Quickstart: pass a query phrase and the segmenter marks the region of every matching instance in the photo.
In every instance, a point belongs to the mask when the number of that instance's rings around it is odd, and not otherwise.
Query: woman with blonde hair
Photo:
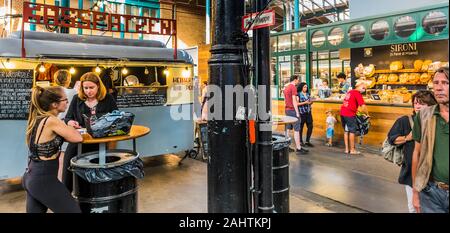
[[[90,118],[93,117],[99,117],[114,110],[118,110],[116,103],[112,95],[108,93],[99,76],[93,72],[87,72],[80,79],[80,86],[78,90],[78,95],[73,98],[66,116],[65,121],[68,125],[78,129],[82,128],[86,128],[86,123],[83,116]],[[71,160],[77,153],[77,144],[70,143],[67,148],[64,158],[63,175],[63,182],[69,190],[72,190],[72,173],[68,169]],[[83,146],[83,153],[85,153],[99,150],[98,144],[87,144]]]
[[[26,133],[26,141],[29,148],[29,154],[28,167],[23,177],[23,186],[27,193],[26,210],[29,213],[45,213],[49,208],[55,213],[65,212],[76,213],[80,213],[80,207],[63,184],[57,179],[58,167],[59,167],[58,160],[62,143],[66,140],[73,143],[81,142],[82,138],[78,131],[67,125],[57,117],[59,113],[64,112],[67,107],[67,97],[61,87],[50,87],[44,88],[36,86],[32,91],[32,94],[27,128]]]

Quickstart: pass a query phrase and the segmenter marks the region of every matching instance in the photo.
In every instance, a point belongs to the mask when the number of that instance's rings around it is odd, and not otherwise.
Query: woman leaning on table
[[[26,209],[27,213],[46,213],[49,208],[55,213],[77,213],[81,212],[80,208],[78,204],[71,195],[69,191],[57,178],[60,150],[64,141],[75,143],[81,142],[82,138],[79,132],[72,127],[66,125],[63,121],[58,118],[58,115],[66,110],[68,104],[68,100],[64,90],[60,87],[49,87],[43,88],[38,86],[33,88],[26,134],[26,141],[29,148],[28,163],[28,167],[24,173],[22,183],[27,195],[26,202]]]
[[[92,116],[99,117],[114,110],[118,110],[116,103],[112,95],[108,93],[99,76],[93,72],[90,72],[83,75],[80,79],[80,86],[78,90],[78,94],[71,101],[70,106],[65,118],[66,124],[77,129],[86,128],[86,124],[84,115],[89,118]],[[73,174],[68,169],[70,165],[70,160],[77,155],[77,144],[70,143],[67,148],[64,158],[63,175],[63,182],[70,191],[72,191]],[[82,153],[85,153],[99,150],[99,144],[85,144],[82,148]]]

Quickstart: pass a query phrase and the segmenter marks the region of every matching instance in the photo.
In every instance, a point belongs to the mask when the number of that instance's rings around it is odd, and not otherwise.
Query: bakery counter
[[[363,137],[363,144],[381,148],[381,146],[391,127],[398,118],[404,115],[410,114],[412,112],[412,108],[410,104],[391,104],[387,103],[383,104],[367,101],[367,106],[371,119],[371,127],[369,133]],[[335,135],[333,142],[343,145],[343,130],[341,123],[340,114],[339,114],[342,101],[336,100],[321,100],[319,101],[315,101],[312,106],[313,122],[314,129],[313,130],[313,137],[322,139],[325,144],[326,130],[326,111],[331,110],[338,121],[335,127]],[[273,114],[284,115],[284,100],[273,100],[272,104]],[[277,128],[276,130],[283,132],[281,128]],[[306,134],[306,129],[304,129],[304,134]]]

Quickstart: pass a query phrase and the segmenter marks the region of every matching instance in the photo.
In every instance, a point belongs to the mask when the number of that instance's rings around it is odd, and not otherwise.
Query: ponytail
[[[28,122],[26,132],[26,140],[27,144],[29,144],[32,132],[38,119],[46,117],[51,116],[50,109],[51,111],[51,104],[57,102],[61,99],[63,91],[61,87],[48,87],[44,88],[39,86],[35,86],[32,90],[30,105],[29,110]]]

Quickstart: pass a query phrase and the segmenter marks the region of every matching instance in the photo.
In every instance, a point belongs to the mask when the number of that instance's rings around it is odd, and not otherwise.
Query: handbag
[[[404,146],[402,145],[397,146],[395,145],[391,145],[389,142],[388,138],[386,138],[383,143],[381,153],[384,157],[384,159],[388,161],[396,164],[399,166],[401,166],[403,162],[404,156]],[[410,125],[412,129],[414,124],[411,116],[408,116]]]
[[[94,138],[108,137],[113,136],[126,135],[130,132],[134,119],[135,115],[133,113],[116,110],[112,112],[95,119],[93,118],[88,118],[84,115],[86,123],[87,132]]]

